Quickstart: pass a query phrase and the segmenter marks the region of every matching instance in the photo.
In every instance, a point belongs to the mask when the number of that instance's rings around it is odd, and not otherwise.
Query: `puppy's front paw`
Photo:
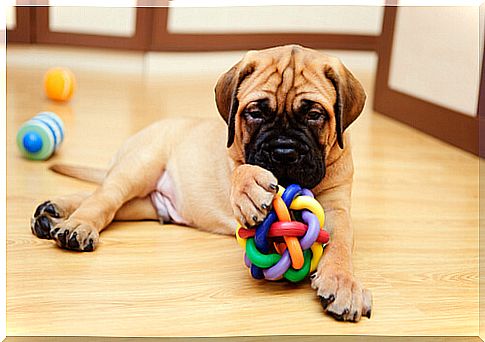
[[[363,288],[350,272],[324,267],[311,276],[311,280],[312,288],[317,289],[317,294],[320,299],[323,309],[337,320],[346,321],[358,322],[362,316],[370,318],[372,306],[372,296],[370,291]]]
[[[240,166],[234,171],[233,178],[230,201],[236,218],[240,224],[248,227],[253,226],[263,221],[271,209],[273,199],[278,190],[277,180],[272,173],[260,167],[246,164]]]
[[[94,250],[99,240],[99,233],[94,227],[79,221],[69,219],[57,225],[50,233],[53,239],[55,240],[59,247],[72,250],[90,252]]]

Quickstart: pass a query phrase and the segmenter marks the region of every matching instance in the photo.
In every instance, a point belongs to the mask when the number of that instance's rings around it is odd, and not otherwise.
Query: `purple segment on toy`
[[[267,269],[263,269],[263,273],[266,279],[273,280],[279,279],[283,274],[287,271],[291,264],[291,261],[290,256],[288,250],[285,250],[280,260],[273,266]]]
[[[246,254],[245,252],[244,254],[244,261],[247,268],[248,266],[248,269],[251,265],[251,263],[249,259]]]
[[[307,196],[314,198],[314,196],[312,192],[308,189],[304,188],[301,193],[302,195]]]
[[[307,231],[304,236],[300,239],[300,243],[302,250],[309,249],[316,240],[319,234],[320,226],[319,220],[316,215],[305,209],[302,213],[302,220],[306,223],[308,227]]]

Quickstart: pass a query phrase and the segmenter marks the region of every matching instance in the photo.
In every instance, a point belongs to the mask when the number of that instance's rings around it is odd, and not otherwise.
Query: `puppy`
[[[331,239],[315,273],[311,277],[311,284],[320,298],[324,310],[339,320],[359,321],[362,316],[370,317],[372,296],[354,277],[352,263],[353,236],[350,215],[350,205],[353,165],[346,128],[358,117],[364,106],[366,95],[361,85],[339,60],[310,49],[295,45],[290,45],[250,52],[219,79],[215,88],[216,103],[223,120],[167,119],[155,123],[128,139],[114,157],[108,172],[58,165],[52,167],[57,172],[102,183],[93,193],[81,193],[53,199],[38,206],[31,221],[32,232],[40,238],[52,239],[62,248],[80,251],[93,251],[98,243],[100,232],[114,220],[154,219],[195,227],[215,233],[234,235],[238,220],[244,226],[253,226],[264,220],[270,209],[279,184],[285,186],[293,182],[311,190],[326,212],[326,228],[331,234]]]

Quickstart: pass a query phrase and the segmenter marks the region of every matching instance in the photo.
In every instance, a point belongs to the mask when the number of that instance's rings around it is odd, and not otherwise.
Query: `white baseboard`
[[[245,51],[215,52],[200,52],[194,53],[180,52],[138,52],[77,47],[71,47],[48,45],[35,45],[9,44],[7,48],[7,66],[30,68],[48,68],[56,66],[64,66],[76,70],[100,72],[109,72],[142,74],[149,79],[163,77],[163,76],[172,77],[176,76],[184,79],[199,76],[209,76],[218,75],[226,71],[244,56]],[[324,52],[340,58],[348,68],[356,72],[375,72],[377,64],[377,55],[373,52],[329,50]]]
[[[53,45],[37,45],[9,44],[7,47],[7,67],[12,66],[26,68],[48,68],[58,66],[68,67],[75,71],[113,72],[126,73],[143,73],[144,61],[144,52],[123,51],[108,49],[101,49],[77,47],[69,47]]]

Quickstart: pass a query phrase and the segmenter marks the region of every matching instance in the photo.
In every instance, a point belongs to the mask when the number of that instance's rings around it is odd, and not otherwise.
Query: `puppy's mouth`
[[[270,137],[259,142],[249,143],[246,147],[246,163],[259,166],[272,172],[278,180],[279,184],[286,187],[290,184],[295,183],[310,189],[319,184],[325,175],[325,167],[323,149],[313,145],[311,142],[290,137],[279,136],[274,138]]]

